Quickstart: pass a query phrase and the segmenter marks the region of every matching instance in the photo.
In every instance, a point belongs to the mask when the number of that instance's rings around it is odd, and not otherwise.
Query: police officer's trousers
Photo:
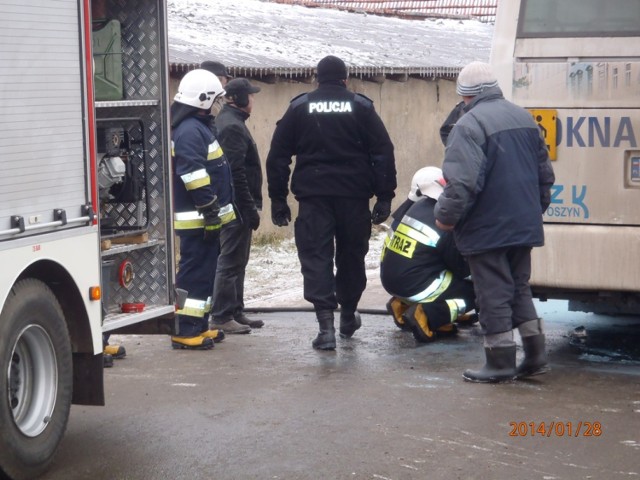
[[[371,232],[371,217],[368,198],[328,197],[308,197],[299,199],[299,212],[295,222],[295,239],[304,280],[304,298],[314,305],[315,310],[335,310],[340,303],[343,311],[355,311],[366,285],[365,257],[368,251]]]

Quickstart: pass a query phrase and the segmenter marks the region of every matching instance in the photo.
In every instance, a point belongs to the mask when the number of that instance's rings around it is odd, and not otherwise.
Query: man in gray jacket
[[[548,369],[542,320],[538,317],[532,298],[529,282],[531,271],[531,248],[544,245],[543,215],[550,202],[550,189],[555,179],[545,143],[534,120],[526,110],[505,100],[490,66],[486,63],[472,62],[461,70],[457,83],[457,91],[465,103],[465,112],[452,129],[447,141],[443,170],[447,184],[434,209],[438,227],[454,231],[457,246],[468,262],[474,282],[481,325],[483,329],[486,363],[479,371],[468,370],[462,375],[467,381],[488,383],[509,381],[515,378],[545,373]],[[518,329],[522,339],[525,358],[516,368],[516,347],[513,334],[514,327]]]

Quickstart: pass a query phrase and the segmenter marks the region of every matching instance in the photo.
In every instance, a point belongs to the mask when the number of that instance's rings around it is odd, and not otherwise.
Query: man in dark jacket
[[[241,333],[265,325],[261,320],[251,320],[244,313],[244,304],[243,299],[245,272],[250,252],[252,232],[258,228],[260,223],[259,211],[262,207],[262,173],[260,159],[255,142],[245,123],[250,116],[253,106],[254,94],[260,91],[259,87],[252,85],[246,78],[235,78],[226,85],[226,103],[216,118],[216,125],[221,146],[231,166],[235,197],[235,203],[240,212],[242,222],[221,232],[220,239],[220,249],[213,292],[212,315],[212,325],[223,325],[232,319],[244,326],[244,329],[235,329],[228,333]]]
[[[216,98],[226,93],[215,75],[205,70],[197,69],[187,73],[181,81],[171,109],[173,186],[174,200],[174,228],[180,239],[180,258],[176,281],[176,286],[187,291],[188,295],[184,308],[178,311],[178,334],[172,337],[173,348],[206,349],[213,347],[213,340],[222,339],[220,331],[208,327],[209,300],[213,289],[213,281],[219,249],[220,230],[234,224],[237,220],[233,204],[233,193],[231,169],[213,132],[211,108]]]
[[[466,380],[476,382],[507,382],[514,378],[544,373],[548,370],[542,321],[536,313],[529,284],[532,247],[544,245],[543,214],[550,202],[550,189],[555,179],[545,143],[535,122],[527,111],[504,99],[490,66],[480,62],[472,62],[461,70],[457,83],[457,91],[465,103],[465,112],[452,129],[447,142],[443,170],[447,184],[436,205],[435,213],[439,228],[454,231],[458,248],[468,261],[474,282],[484,338],[486,363],[479,371],[467,370],[463,375]],[[516,367],[516,347],[513,335],[513,328],[519,329],[525,354],[524,361]]]
[[[292,156],[297,156],[291,182],[291,191],[300,204],[295,224],[295,238],[303,276],[305,299],[313,304],[319,324],[319,335],[312,343],[314,348],[325,350],[335,349],[334,310],[341,305],[340,335],[348,339],[361,325],[357,306],[366,285],[365,257],[371,232],[371,223],[380,224],[389,216],[396,183],[394,148],[387,132],[370,99],[347,90],[347,69],[345,63],[335,56],[327,56],[317,64],[318,89],[293,99],[275,130],[266,164],[269,196],[271,200],[273,224],[284,227],[292,219],[287,199]],[[374,195],[378,198],[371,213],[369,209],[369,199]],[[334,254],[336,272],[334,277]]]
[[[411,330],[416,341],[429,342],[440,336],[455,333],[457,322],[471,324],[477,316],[467,313],[475,309],[475,297],[472,282],[467,278],[470,274],[468,266],[455,245],[452,233],[442,231],[436,227],[433,209],[445,183],[440,168],[431,166],[422,168],[414,174],[408,198],[393,214],[392,229],[383,249],[380,267],[381,284],[393,297],[387,305],[397,325],[404,330]]]

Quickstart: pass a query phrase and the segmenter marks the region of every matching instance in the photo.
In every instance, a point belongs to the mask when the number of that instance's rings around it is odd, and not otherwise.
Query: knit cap
[[[317,77],[318,83],[325,83],[330,81],[347,79],[348,74],[347,67],[341,59],[335,56],[329,55],[320,60],[317,66]]]
[[[475,61],[468,64],[461,70],[457,80],[457,90],[458,95],[472,97],[481,93],[487,88],[494,87],[498,85],[497,79],[489,64]]]

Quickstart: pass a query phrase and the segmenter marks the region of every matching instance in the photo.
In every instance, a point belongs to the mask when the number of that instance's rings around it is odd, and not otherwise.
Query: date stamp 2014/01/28
[[[524,421],[518,422],[509,422],[510,429],[509,436],[514,437],[536,436],[549,437],[553,436],[558,437],[570,437],[574,438],[581,437],[600,437],[603,433],[603,429],[601,423],[597,421],[593,422],[583,421],[576,422],[568,421],[563,422],[555,421],[544,422]]]

